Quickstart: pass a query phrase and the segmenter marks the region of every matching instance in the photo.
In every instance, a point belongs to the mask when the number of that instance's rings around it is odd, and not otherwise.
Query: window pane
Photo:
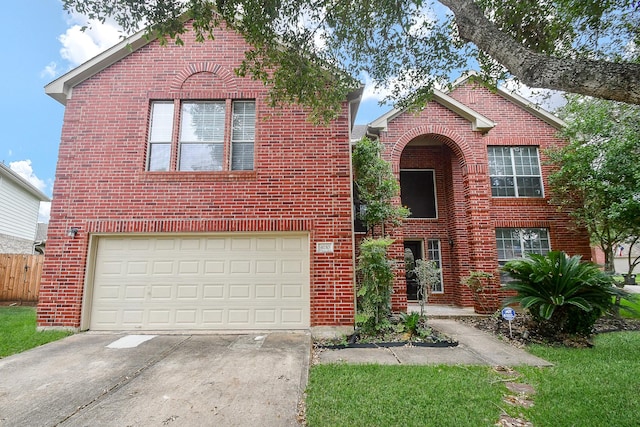
[[[255,102],[251,101],[234,101],[233,106],[232,135],[232,141],[254,141],[255,135]]]
[[[533,146],[517,147],[500,147],[492,146],[488,147],[489,171],[491,184],[492,196],[497,197],[543,197],[541,173],[538,156],[538,147]]]
[[[440,269],[440,277],[438,283],[432,286],[432,291],[436,293],[443,293],[442,274],[441,259],[440,242],[439,240],[431,239],[427,241],[427,251],[428,259],[435,262],[438,269]]]
[[[150,125],[149,140],[151,142],[166,142],[170,143],[172,141],[174,106],[172,102],[154,102],[152,105],[152,109]]]
[[[151,171],[169,171],[171,148],[171,144],[162,144],[154,143],[150,145],[149,161],[148,170]]]
[[[492,196],[513,197],[515,196],[515,190],[514,181],[512,177],[491,177],[490,180],[491,180]]]
[[[222,170],[223,160],[223,144],[182,144],[180,150],[180,161],[179,170],[184,171],[218,171]]]
[[[190,102],[182,104],[181,126],[180,137],[180,142],[221,142],[224,140],[225,118],[225,101],[216,101],[214,102]]]
[[[539,175],[540,171],[538,163],[537,147],[513,147],[514,158],[514,162],[516,170],[516,175],[520,176],[527,175]]]
[[[400,172],[401,200],[402,204],[411,210],[410,218],[437,218],[437,210],[435,188],[434,172],[430,170],[404,170]]]
[[[232,129],[232,141],[231,166],[232,170],[252,170],[254,167],[254,150],[255,128],[255,102],[251,101],[235,101],[233,104]]]
[[[253,143],[234,143],[232,149],[232,170],[253,170],[254,162],[254,147]]]
[[[500,146],[496,147],[488,147],[489,168],[489,172],[491,176],[497,175],[498,176],[513,175],[512,161],[511,158],[510,147],[503,147]]]
[[[544,255],[550,251],[550,243],[548,230],[544,228],[496,228],[496,240],[498,256],[498,262],[501,267],[509,260],[526,257],[529,254],[539,254]],[[507,273],[501,272],[501,283],[507,283],[512,280]]]
[[[538,177],[523,177],[521,178],[517,178],[518,196],[523,197],[542,197],[542,188],[541,179]]]

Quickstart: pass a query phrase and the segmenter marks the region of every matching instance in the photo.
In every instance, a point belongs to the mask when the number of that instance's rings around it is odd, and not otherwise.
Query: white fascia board
[[[146,30],[143,30],[123,40],[117,44],[68,72],[45,86],[45,93],[65,106],[67,99],[71,98],[73,87],[79,84],[102,71],[131,53],[153,41],[156,37],[146,37]]]
[[[557,129],[560,129],[566,126],[565,122],[553,114],[538,106],[536,104],[514,92],[509,91],[498,86],[497,93],[504,98],[519,106],[531,114]],[[461,75],[459,78],[454,81],[452,85],[454,88],[466,82],[470,77],[480,75],[476,70],[469,70]]]
[[[565,122],[551,113],[539,107],[534,103],[523,97],[515,93],[510,92],[502,88],[498,88],[498,93],[503,97],[524,109],[531,114],[542,120],[548,124],[559,130],[566,126]]]
[[[479,113],[458,101],[452,98],[441,91],[434,89],[433,95],[431,100],[441,105],[471,122],[473,131],[486,132],[495,127],[496,123]],[[402,109],[393,109],[370,123],[370,127],[386,131],[388,122],[406,110]]]
[[[0,162],[0,176],[5,178],[12,182],[34,197],[43,202],[48,202],[52,200],[30,183],[8,167],[4,164]]]

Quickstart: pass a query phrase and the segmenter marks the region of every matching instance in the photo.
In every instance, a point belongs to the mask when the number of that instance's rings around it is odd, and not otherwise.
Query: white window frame
[[[492,197],[501,198],[507,197],[530,198],[544,198],[544,185],[542,177],[542,170],[540,160],[540,151],[538,146],[487,146],[489,169],[490,184]],[[537,164],[528,166],[537,168],[537,174],[518,174],[516,162],[516,157],[515,152],[524,149],[530,150],[535,149],[535,157]],[[492,159],[495,159],[494,150],[503,150],[509,148],[509,153],[511,173],[498,174],[496,170],[492,170]],[[521,190],[518,183],[518,179],[538,179],[540,186],[540,195],[520,195]],[[513,186],[494,187],[493,183],[495,179],[513,180]],[[510,195],[494,194],[494,189],[504,189],[507,188],[513,188],[514,194]],[[533,156],[529,156],[526,158],[533,158]]]
[[[255,123],[256,112],[255,105],[255,101],[243,100],[237,100],[232,102],[231,143],[230,170],[253,170],[255,162],[255,134],[256,130]],[[236,150],[242,153],[240,155],[244,157],[246,147],[250,147],[251,157],[250,162],[251,168],[246,167],[249,163],[244,158],[239,160],[240,167],[235,167],[236,154]],[[241,105],[246,105],[253,104],[253,114],[247,114],[245,108],[241,113],[237,107]],[[236,132],[236,121],[242,122],[243,126],[250,122],[253,126],[248,131],[243,127]],[[242,152],[235,147],[243,147]]]
[[[426,258],[431,261],[434,261],[439,271],[440,276],[438,284],[432,286],[432,293],[437,294],[443,294],[444,292],[442,261],[441,241],[438,239],[427,239],[426,244]]]
[[[147,153],[145,161],[145,171],[150,172],[182,172],[187,173],[192,172],[215,172],[220,171],[224,172],[249,171],[255,170],[255,149],[256,121],[256,99],[226,99],[198,100],[182,99],[178,100],[154,100],[150,102],[148,130]],[[183,110],[184,106],[198,103],[220,103],[224,105],[224,126],[222,140],[217,139],[208,141],[185,139],[182,122],[184,117]],[[212,168],[204,168],[200,170],[186,170],[182,168],[182,146],[195,145],[214,145],[221,144],[222,150],[222,156],[219,166]],[[248,121],[242,121],[245,125],[250,123],[252,128],[242,132],[243,139],[237,139],[234,131],[235,107],[241,103],[253,103],[253,112]],[[233,167],[233,149],[234,143],[251,144],[251,161],[241,162],[245,167],[237,169]],[[156,161],[153,154],[154,146],[169,145],[170,149],[168,164]],[[156,114],[156,105],[171,105],[172,114],[171,119]],[[161,119],[165,121],[156,129],[155,122]],[[168,127],[170,135],[170,141],[164,140]],[[168,125],[166,120],[172,120]],[[250,162],[251,169],[247,168]]]

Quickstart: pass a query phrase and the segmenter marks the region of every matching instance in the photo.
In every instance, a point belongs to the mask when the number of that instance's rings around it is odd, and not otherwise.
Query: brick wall
[[[234,76],[232,69],[240,63],[247,45],[237,34],[218,30],[214,41],[194,43],[190,34],[184,35],[185,46],[162,46],[152,42],[75,87],[66,105],[53,198],[45,264],[40,293],[38,324],[42,327],[80,327],[89,239],[92,233],[275,231],[309,231],[312,251],[311,268],[311,325],[352,325],[354,316],[353,265],[348,107],[345,103],[342,116],[327,126],[316,126],[308,122],[304,109],[294,106],[277,109],[269,108],[266,88],[259,82]],[[202,172],[145,172],[150,102],[157,99],[256,99],[255,167],[253,171]],[[334,254],[314,254],[315,242],[331,240],[336,248]],[[79,234],[73,239],[66,236],[69,227],[79,227]]]
[[[472,130],[471,123],[436,102],[430,102],[425,109],[417,114],[405,112],[392,119],[379,137],[386,147],[385,158],[391,162],[394,172],[399,175],[400,168],[435,169],[438,210],[438,219],[407,219],[399,229],[391,231],[396,243],[393,252],[399,262],[393,304],[395,309],[403,310],[406,306],[404,271],[402,249],[404,240],[440,239],[441,245],[444,280],[444,294],[432,294],[429,302],[473,306],[472,294],[460,281],[472,270],[495,273],[498,267],[495,234],[496,227],[544,227],[549,229],[552,249],[582,255],[584,259],[590,259],[589,239],[584,231],[574,229],[566,216],[548,203],[548,198],[492,198],[488,172],[487,145],[534,145],[539,147],[545,192],[549,186],[546,179],[550,171],[543,150],[565,143],[556,136],[555,128],[499,95],[468,83],[458,87],[449,95],[495,122],[497,126],[485,133]],[[504,296],[496,276],[490,296],[492,305],[497,307]]]

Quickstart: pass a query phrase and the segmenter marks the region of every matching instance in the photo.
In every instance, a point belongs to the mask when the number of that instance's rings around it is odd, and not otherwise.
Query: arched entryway
[[[396,237],[400,237],[405,264],[403,273],[404,283],[402,291],[410,302],[416,298],[416,280],[411,271],[416,259],[429,259],[434,261],[441,270],[441,282],[433,288],[430,303],[465,305],[468,301],[466,289],[461,289],[460,278],[469,271],[465,266],[463,253],[468,252],[468,240],[466,222],[466,193],[464,175],[465,160],[458,144],[449,137],[439,134],[421,134],[410,139],[404,146],[394,164],[401,187],[401,203],[410,208],[412,214],[404,222]]]

